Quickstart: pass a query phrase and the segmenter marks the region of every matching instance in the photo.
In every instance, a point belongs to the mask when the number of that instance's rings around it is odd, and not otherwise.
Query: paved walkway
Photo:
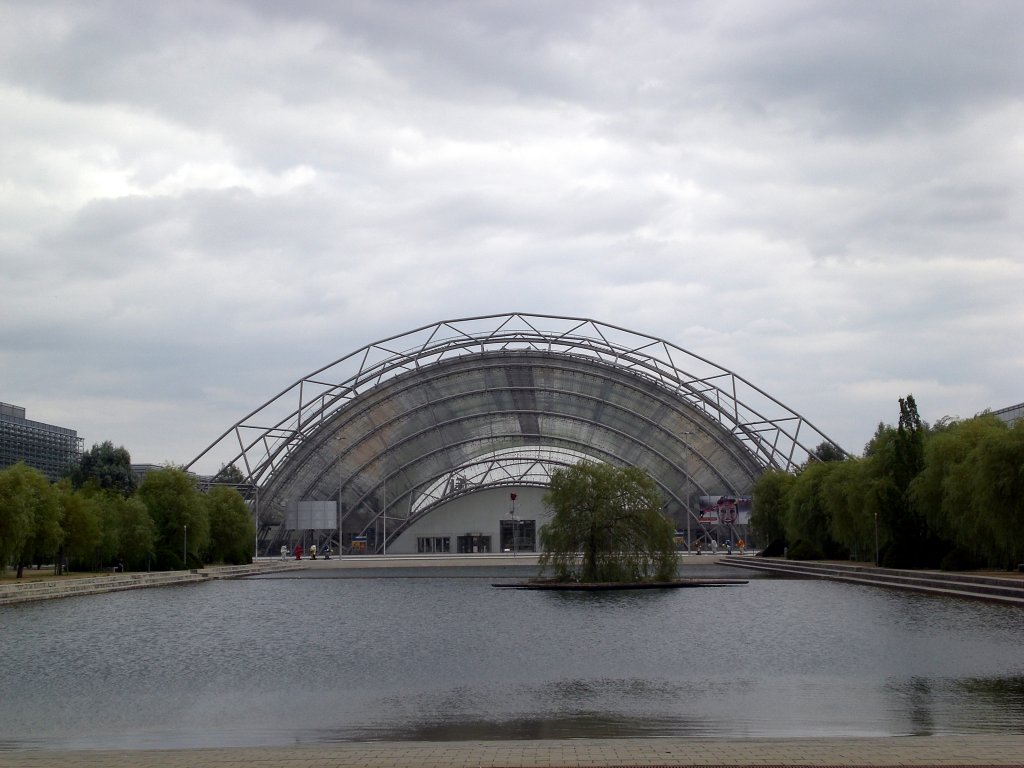
[[[472,767],[537,768],[583,766],[861,766],[1024,766],[1024,734],[1012,735],[986,735],[822,739],[769,739],[715,740],[666,738],[662,739],[595,739],[532,741],[472,742],[349,743],[270,748],[240,748],[188,750],[96,752],[0,751],[0,768],[101,768],[299,768],[468,768]]]

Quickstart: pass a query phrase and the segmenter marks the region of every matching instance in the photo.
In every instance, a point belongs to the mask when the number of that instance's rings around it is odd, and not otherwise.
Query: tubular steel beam
[[[298,499],[337,498],[353,509],[368,504],[387,477],[389,497],[394,483],[395,499],[506,449],[548,445],[623,463],[647,464],[667,475],[656,479],[670,498],[689,512],[685,489],[707,490],[714,482],[723,492],[742,493],[765,468],[788,470],[813,458],[813,449],[822,442],[834,443],[808,421],[739,375],[662,339],[584,318],[512,313],[442,321],[366,345],[302,377],[226,430],[187,466],[214,461],[235,465],[270,508],[279,509]],[[351,445],[339,451],[337,437],[347,437]]]

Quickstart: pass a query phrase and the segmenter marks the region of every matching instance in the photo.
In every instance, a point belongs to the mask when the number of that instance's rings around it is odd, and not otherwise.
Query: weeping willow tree
[[[677,562],[674,544],[674,526],[660,513],[660,496],[651,477],[639,468],[617,468],[607,464],[583,462],[573,466],[554,470],[544,502],[553,513],[553,520],[540,530],[541,555],[540,566],[543,572],[550,567],[556,580],[590,583],[606,582],[668,581],[676,577]]]

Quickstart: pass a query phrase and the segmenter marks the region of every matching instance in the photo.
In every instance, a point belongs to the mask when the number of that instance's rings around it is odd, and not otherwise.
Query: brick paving
[[[894,766],[1024,766],[1024,734],[920,736],[868,738],[822,738],[713,740],[685,738],[438,742],[373,742],[269,747],[134,751],[0,751],[0,768],[129,768],[387,768],[566,768],[571,767],[618,768],[693,766]]]

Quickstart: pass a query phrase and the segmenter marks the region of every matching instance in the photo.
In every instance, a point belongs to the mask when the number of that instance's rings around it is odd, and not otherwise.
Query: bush
[[[825,556],[821,549],[811,542],[804,540],[798,540],[789,548],[788,557],[789,560],[805,561],[812,560],[822,560]]]
[[[846,560],[850,559],[850,550],[844,546],[832,540],[825,541],[825,547],[823,553],[823,558],[831,560]]]
[[[781,557],[785,555],[786,548],[786,544],[785,540],[780,538],[774,540],[766,547],[758,553],[758,556],[765,557]]]
[[[942,571],[960,571],[977,570],[985,565],[968,551],[958,547],[948,552],[941,562],[940,567]]]
[[[185,566],[186,569],[202,569],[205,565],[204,561],[194,552],[189,552],[187,563]]]
[[[157,570],[181,570],[185,569],[185,565],[181,558],[180,554],[168,548],[159,548],[154,561],[154,568]]]

